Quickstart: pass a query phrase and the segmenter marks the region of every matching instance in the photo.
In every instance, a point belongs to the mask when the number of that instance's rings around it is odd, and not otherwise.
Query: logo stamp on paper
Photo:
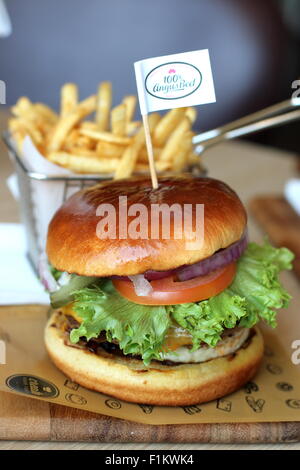
[[[85,405],[87,404],[87,400],[82,396],[75,394],[71,393],[67,393],[65,396],[66,400],[74,404],[79,405]]]
[[[255,382],[251,381],[250,381],[245,384],[244,389],[245,393],[250,394],[253,392],[255,392],[259,391],[259,387],[258,386]]]
[[[232,406],[232,402],[226,399],[221,399],[223,398],[219,399],[218,398],[216,408],[222,410],[222,411],[231,412]]]
[[[186,406],[182,407],[183,410],[186,414],[191,415],[198,413],[202,411],[200,407],[197,405],[194,405],[190,406]]]
[[[166,100],[172,100],[187,97],[196,91],[200,86],[202,82],[202,75],[199,69],[194,65],[184,62],[170,62],[160,65],[151,70],[146,77],[145,82],[145,89],[153,97]]]
[[[59,394],[59,389],[52,383],[42,378],[34,376],[18,374],[16,374],[7,378],[6,385],[11,389],[24,394],[41,397],[42,398],[56,398]]]
[[[289,391],[293,390],[294,387],[290,384],[286,382],[278,382],[276,385],[277,388],[281,391]]]
[[[270,373],[274,375],[278,375],[282,373],[282,368],[276,364],[272,363],[268,363],[266,366],[266,368]]]
[[[145,414],[151,414],[154,408],[154,406],[152,405],[143,405],[139,404],[139,406]]]
[[[64,382],[64,386],[72,390],[77,391],[79,387],[79,384],[68,379]]]
[[[293,409],[300,409],[300,399],[290,399],[286,400],[287,407],[288,406]]]
[[[245,398],[247,403],[252,409],[253,411],[257,413],[261,413],[265,404],[265,400],[263,399],[254,399],[254,397],[252,396],[246,396]]]
[[[105,400],[105,402],[106,406],[112,409],[120,409],[122,405],[121,404],[118,400],[114,399],[109,399]]]

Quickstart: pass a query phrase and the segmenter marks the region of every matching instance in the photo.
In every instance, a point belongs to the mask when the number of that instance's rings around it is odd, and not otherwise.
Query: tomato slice
[[[224,267],[216,270],[204,276],[199,276],[193,279],[186,281],[177,281],[175,275],[170,276],[162,279],[156,280],[150,282],[153,290],[146,296],[138,296],[135,291],[133,283],[125,280],[115,279],[112,281],[114,286],[122,296],[135,303],[146,305],[169,305],[193,302],[207,299],[218,294],[227,288],[231,283],[236,273],[236,263],[234,262]]]

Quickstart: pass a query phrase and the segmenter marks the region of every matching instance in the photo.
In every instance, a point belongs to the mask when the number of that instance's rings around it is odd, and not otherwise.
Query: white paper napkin
[[[26,257],[26,248],[24,228],[21,224],[16,224],[2,223],[0,226],[0,281],[0,305],[19,304],[49,304],[49,296],[44,290],[42,285],[36,276]]]
[[[285,188],[285,192],[284,190],[285,197],[290,204],[299,215],[300,215],[300,179],[291,179],[286,183]]]

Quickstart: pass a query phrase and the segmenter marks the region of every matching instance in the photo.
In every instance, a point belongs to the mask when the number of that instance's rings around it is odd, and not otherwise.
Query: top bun
[[[134,275],[143,273],[148,270],[160,271],[173,269],[185,264],[192,264],[210,256],[240,239],[245,229],[247,218],[245,210],[240,200],[234,191],[221,181],[209,178],[200,178],[185,175],[159,178],[159,189],[153,190],[149,177],[138,177],[110,182],[104,182],[78,192],[68,199],[56,213],[49,225],[47,244],[47,252],[50,263],[59,270],[86,276]],[[157,239],[151,239],[150,220],[150,213],[151,204],[164,204],[170,205],[178,203],[183,208],[183,204],[192,204],[193,212],[193,226],[190,232],[190,238],[195,227],[196,204],[204,204],[204,242],[196,249],[187,248],[187,244],[190,240],[187,230],[183,231],[183,236],[179,239],[174,239],[174,229],[177,223],[174,217],[170,220],[170,240],[160,233]],[[104,212],[96,214],[97,207],[102,204],[109,204],[115,206],[117,226],[119,218],[119,196],[127,196],[127,208],[136,203],[142,204],[148,209],[149,221],[144,223],[142,229],[149,229],[149,239],[134,238],[119,239],[118,225],[116,238],[101,239],[96,235],[97,225],[107,214]],[[127,225],[139,215],[138,211],[133,217],[128,217]]]

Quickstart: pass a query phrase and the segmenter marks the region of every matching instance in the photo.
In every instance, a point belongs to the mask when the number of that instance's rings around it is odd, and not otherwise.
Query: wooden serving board
[[[14,395],[9,393],[0,392],[0,439],[9,440],[75,441],[100,442],[157,442],[178,442],[199,443],[203,442],[220,443],[247,443],[270,442],[295,442],[300,440],[300,422],[229,424],[200,424],[155,426],[136,423],[96,414],[33,399]]]
[[[298,278],[300,279],[300,217],[283,197],[279,195],[270,195],[257,197],[251,200],[249,206],[251,212],[259,224],[268,235],[273,243],[278,246],[285,246],[291,250],[292,250],[296,257],[294,263],[294,270]]]

